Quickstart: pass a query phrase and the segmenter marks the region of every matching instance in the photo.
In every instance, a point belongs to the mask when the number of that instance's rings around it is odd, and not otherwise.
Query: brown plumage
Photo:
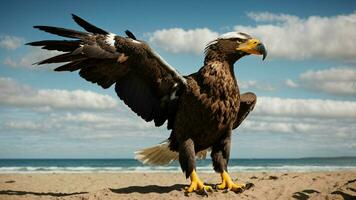
[[[138,152],[138,159],[148,164],[166,164],[178,158],[187,178],[195,169],[195,157],[205,158],[207,150],[211,151],[211,155],[215,171],[220,172],[227,171],[229,156],[232,130],[238,127],[253,108],[256,102],[256,96],[252,93],[240,94],[238,86],[235,78],[233,65],[239,58],[251,54],[263,54],[263,58],[267,55],[264,47],[259,41],[244,33],[230,33],[223,35],[208,45],[205,52],[204,66],[197,72],[187,76],[182,76],[149,47],[147,43],[139,40],[129,31],[125,31],[129,37],[118,36],[96,27],[77,16],[73,15],[73,19],[89,33],[55,27],[43,26],[34,27],[53,34],[76,39],[74,40],[47,40],[29,43],[28,44],[34,46],[42,46],[43,49],[62,51],[66,53],[39,62],[38,64],[70,62],[56,68],[55,71],[74,71],[78,70],[81,77],[104,88],[108,88],[115,83],[115,90],[119,98],[138,115],[148,122],[153,121],[157,127],[168,121],[167,128],[172,131],[167,141],[157,146]]]

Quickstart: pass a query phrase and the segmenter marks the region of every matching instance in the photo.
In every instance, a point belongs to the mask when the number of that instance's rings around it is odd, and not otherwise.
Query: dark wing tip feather
[[[42,31],[57,35],[65,37],[73,38],[77,38],[86,37],[87,35],[87,33],[74,30],[58,27],[51,26],[47,26],[37,25],[38,26],[33,26],[33,27]]]
[[[45,64],[58,63],[67,62],[83,60],[87,58],[85,55],[81,54],[74,55],[70,53],[63,53],[65,54],[60,54],[49,58],[41,61],[35,64],[40,65]]]
[[[77,61],[73,61],[69,63],[65,64],[54,69],[54,71],[70,71],[72,72],[78,70],[82,67],[83,67],[84,63],[85,62],[81,62],[83,61],[81,60]]]
[[[135,36],[131,31],[127,30],[126,29],[125,33],[128,37],[132,39],[137,40]]]
[[[72,17],[75,22],[87,31],[95,34],[103,34],[105,35],[110,34],[108,32],[91,24],[78,16],[74,14],[72,14]]]
[[[40,30],[45,31],[50,27],[53,28],[51,26],[37,25],[36,25],[32,27]]]
[[[79,47],[80,47],[81,41],[81,40],[43,40],[41,41],[30,42],[25,45],[27,45],[41,47],[42,49],[53,50],[61,51],[66,52],[71,52],[75,50]]]
[[[24,45],[35,46],[36,46],[36,43],[38,42],[27,42],[29,43],[25,43]]]

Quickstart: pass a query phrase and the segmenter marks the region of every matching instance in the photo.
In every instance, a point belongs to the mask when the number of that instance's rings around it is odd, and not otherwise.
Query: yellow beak
[[[262,61],[263,60],[266,58],[267,54],[267,52],[263,44],[257,39],[250,39],[244,43],[240,44],[238,48],[236,48],[236,50],[245,52],[249,54],[263,55]]]

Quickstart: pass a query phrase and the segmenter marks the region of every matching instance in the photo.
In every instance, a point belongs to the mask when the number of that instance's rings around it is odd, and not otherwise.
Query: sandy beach
[[[185,195],[183,189],[190,182],[180,173],[61,173],[49,173],[51,174],[32,173],[28,174],[0,174],[0,200],[7,200],[30,199],[61,199],[82,200],[111,199],[176,199],[201,199],[204,198],[196,193]],[[250,182],[255,185],[250,189],[238,194],[231,192],[217,191],[210,193],[208,199],[296,199],[300,200],[305,199],[356,199],[356,171],[341,171],[337,172],[319,172],[297,173],[231,173],[234,179],[238,178],[237,182]],[[219,175],[214,173],[200,173],[200,177],[208,184],[217,184],[220,180]]]

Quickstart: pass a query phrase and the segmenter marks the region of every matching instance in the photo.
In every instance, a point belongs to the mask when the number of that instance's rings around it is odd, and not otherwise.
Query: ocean
[[[112,173],[119,172],[180,172],[179,162],[174,162],[166,166],[152,166],[144,165],[133,159],[0,159],[0,173],[73,173],[102,172],[108,172]],[[329,171],[352,170],[356,170],[356,157],[343,157],[339,158],[311,158],[289,159],[231,159],[229,163],[229,172],[290,172]],[[197,160],[197,170],[201,172],[213,172],[211,161],[212,160],[209,159],[205,160]]]

